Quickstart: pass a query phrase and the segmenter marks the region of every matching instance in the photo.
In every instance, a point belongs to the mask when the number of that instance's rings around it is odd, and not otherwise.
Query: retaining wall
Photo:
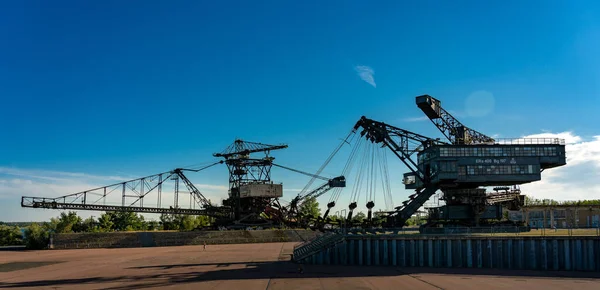
[[[600,239],[596,237],[438,237],[426,237],[404,238],[396,236],[356,236],[346,235],[337,242],[297,262],[315,264],[356,265],[382,265],[406,267],[450,267],[483,268],[524,269],[535,270],[559,270],[600,271]]]
[[[258,230],[254,231],[236,230],[229,231],[203,231],[181,232],[120,232],[98,233],[78,233],[56,234],[52,239],[52,248],[57,249],[100,248],[116,248],[139,247],[167,246],[198,245],[205,243],[210,244],[266,243],[269,242],[301,242],[313,238],[318,233],[310,230]]]

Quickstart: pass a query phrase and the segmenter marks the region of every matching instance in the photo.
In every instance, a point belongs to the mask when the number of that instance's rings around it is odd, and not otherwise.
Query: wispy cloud
[[[225,191],[225,192],[230,188],[227,186],[223,185],[219,185],[201,184],[194,184],[198,189],[217,190]]]
[[[462,111],[450,110],[448,110],[448,114],[449,113],[456,118],[461,118],[468,117],[466,113]]]
[[[374,78],[374,71],[371,67],[359,65],[355,67],[355,70],[361,79],[376,88],[376,84]]]
[[[417,122],[426,121],[430,119],[426,116],[422,116],[420,117],[411,117],[402,119],[402,121],[407,122]]]
[[[0,167],[0,175],[8,175],[26,177],[58,181],[62,181],[67,180],[74,178],[81,179],[97,179],[104,180],[121,181],[125,181],[134,178],[129,178],[118,176],[103,176],[91,175],[83,173],[78,173],[57,171],[53,171],[33,169],[22,169],[7,167]]]
[[[468,116],[473,117],[484,117],[489,115],[493,112],[495,105],[495,98],[492,92],[482,90],[472,92],[466,99],[465,102],[465,111]]]
[[[283,190],[284,192],[284,196],[286,192],[292,192],[297,193],[295,192],[300,192],[303,190],[299,188],[285,188],[284,186]]]

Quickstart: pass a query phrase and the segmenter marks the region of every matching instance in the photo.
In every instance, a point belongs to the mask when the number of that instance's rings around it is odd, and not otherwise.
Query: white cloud
[[[299,192],[303,190],[299,188],[284,188],[284,192]]]
[[[229,188],[228,186],[220,185],[201,184],[200,184],[194,184],[198,189],[202,189],[213,190],[227,191]]]
[[[376,84],[374,78],[374,71],[371,67],[367,66],[360,66],[360,65],[355,67],[355,70],[358,74],[361,79],[376,88]]]
[[[69,180],[69,178],[76,178],[97,179],[104,180],[121,181],[125,181],[134,178],[128,178],[117,176],[101,176],[91,175],[83,173],[77,173],[56,171],[40,170],[35,169],[31,170],[26,170],[8,167],[0,167],[0,174],[33,178],[50,180],[57,181],[62,181]]]
[[[410,117],[402,119],[402,121],[409,122],[415,122],[426,121],[430,119],[426,116],[422,116],[420,117]]]
[[[600,178],[600,135],[587,140],[570,132],[564,132],[562,133],[545,133],[526,136],[523,138],[559,138],[565,140],[566,148],[567,164],[561,167],[545,170],[542,174],[542,180],[521,186],[523,193],[529,196],[542,199],[567,200],[600,199],[600,185],[598,181]]]

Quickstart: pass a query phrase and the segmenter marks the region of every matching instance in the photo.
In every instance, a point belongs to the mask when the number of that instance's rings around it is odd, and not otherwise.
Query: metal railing
[[[497,226],[493,227],[456,227],[434,228],[426,228],[420,229],[415,227],[395,228],[382,228],[366,229],[356,228],[337,231],[337,233],[348,237],[372,235],[408,237],[412,237],[425,236],[425,237],[462,235],[465,236],[473,235],[484,236],[572,236],[600,236],[600,227],[559,228],[535,228],[524,226],[506,226],[502,227]]]
[[[381,235],[397,235],[404,236],[415,235],[419,235],[419,229],[415,227],[406,227],[404,228],[382,228],[366,229],[358,228],[346,229],[344,233],[350,236],[355,235],[370,235],[374,234]]]
[[[309,239],[295,246],[294,245],[294,250],[302,248],[307,246],[311,244],[317,243],[322,240],[327,238],[329,236],[334,234],[334,232],[327,232],[320,235],[318,235],[311,239]]]
[[[511,145],[565,145],[565,140],[558,138],[500,138],[495,140],[494,144]]]
[[[600,236],[600,228],[597,227],[593,228],[542,228],[537,229],[535,228],[512,226],[505,227],[479,227],[469,228],[465,227],[429,228],[422,229],[421,235],[426,236],[450,236],[455,235],[478,236],[549,236]]]
[[[295,247],[293,253],[294,253],[293,258],[295,261],[299,261],[307,257],[328,247],[336,244],[344,240],[344,234],[335,232],[329,232],[317,237],[313,240],[306,242]]]

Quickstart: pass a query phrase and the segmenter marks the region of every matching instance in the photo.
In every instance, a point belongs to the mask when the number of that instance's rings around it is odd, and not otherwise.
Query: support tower
[[[287,148],[286,144],[276,145],[271,145],[241,140],[237,139],[222,152],[213,154],[213,156],[224,158],[225,163],[229,171],[229,198],[224,201],[224,206],[230,206],[233,210],[234,224],[243,225],[247,224],[254,225],[263,223],[266,221],[260,216],[271,203],[277,198],[281,197],[283,193],[282,184],[274,184],[271,180],[271,170],[273,163],[274,157],[270,156],[270,151]],[[250,154],[262,153],[262,157],[255,157]]]

